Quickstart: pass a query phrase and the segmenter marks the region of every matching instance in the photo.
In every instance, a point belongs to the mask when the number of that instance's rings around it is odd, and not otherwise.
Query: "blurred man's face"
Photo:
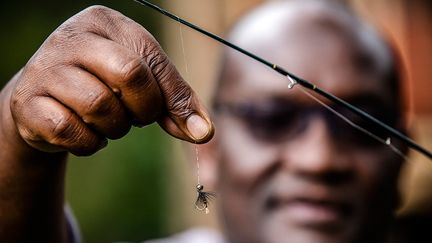
[[[224,76],[223,86],[217,98],[216,109],[218,177],[217,190],[220,195],[222,213],[228,238],[231,242],[252,243],[272,243],[371,242],[374,237],[384,231],[395,205],[396,198],[395,187],[400,164],[399,158],[387,147],[355,129],[300,91],[300,85],[288,90],[289,80],[278,75],[267,68],[238,54],[228,53],[228,67]],[[270,43],[251,43],[247,48],[253,52],[258,53],[333,94],[393,125],[396,121],[393,104],[394,94],[390,93],[383,79],[382,71],[372,66],[373,60],[352,44],[332,34],[321,33],[312,35],[307,31],[298,30],[287,38],[279,38]],[[325,101],[330,106],[356,123],[375,133],[376,128],[356,117],[347,111]]]

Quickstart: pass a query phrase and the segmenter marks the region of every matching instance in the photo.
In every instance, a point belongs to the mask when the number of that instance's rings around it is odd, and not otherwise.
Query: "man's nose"
[[[351,177],[352,175],[353,164],[346,152],[339,148],[337,144],[344,143],[340,141],[335,141],[324,118],[317,116],[310,119],[304,131],[291,141],[288,141],[282,152],[284,161],[284,165],[290,172],[303,177],[307,177],[313,179],[324,180],[328,183],[338,183]]]

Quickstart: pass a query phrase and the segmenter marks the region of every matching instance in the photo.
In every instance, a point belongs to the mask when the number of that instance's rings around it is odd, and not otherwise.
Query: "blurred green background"
[[[126,138],[116,141],[111,141],[106,149],[88,158],[78,158],[71,156],[68,166],[67,181],[67,199],[79,222],[84,242],[140,241],[164,235],[164,218],[165,198],[164,190],[167,186],[168,180],[165,170],[168,157],[167,149],[169,138],[158,127],[154,125],[144,129],[133,129]],[[66,19],[88,6],[95,4],[101,4],[117,10],[145,26],[155,37],[160,39],[161,16],[139,5],[131,0],[116,1],[112,0],[95,1],[85,0],[63,1],[46,0],[34,1],[0,1],[0,26],[3,31],[0,40],[0,52],[2,58],[0,62],[0,85],[2,86],[22,67],[48,36],[54,30]]]

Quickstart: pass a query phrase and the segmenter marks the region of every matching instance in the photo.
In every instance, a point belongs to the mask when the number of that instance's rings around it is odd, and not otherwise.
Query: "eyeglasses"
[[[308,128],[311,119],[319,117],[325,121],[326,126],[334,141],[348,145],[360,146],[369,148],[381,145],[380,143],[366,134],[351,126],[339,117],[323,107],[319,106],[308,106],[292,103],[293,102],[275,100],[275,101],[259,103],[215,103],[214,108],[216,115],[228,115],[238,119],[252,136],[263,141],[275,143],[288,139],[294,139]],[[372,123],[365,120],[348,110],[335,105],[333,109],[360,127],[385,140],[388,135],[379,127]],[[397,112],[374,102],[370,105],[357,105],[361,108],[391,126],[395,125],[397,121]]]

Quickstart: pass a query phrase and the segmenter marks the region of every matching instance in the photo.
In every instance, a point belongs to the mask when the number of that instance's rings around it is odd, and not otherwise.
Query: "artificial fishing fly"
[[[209,207],[209,202],[213,199],[215,198],[215,194],[212,192],[206,192],[202,190],[204,190],[204,186],[198,183],[196,187],[197,193],[197,198],[195,204],[195,208],[200,211],[204,211],[206,215],[207,214],[210,212]]]
[[[195,208],[200,211],[204,211],[206,215],[210,212],[209,208],[209,204],[211,200],[213,200],[216,196],[216,194],[212,192],[206,192],[204,191],[204,187],[200,182],[200,167],[198,153],[198,148],[196,144],[195,147],[196,162],[197,170],[197,184],[196,186],[197,198],[195,202]]]

